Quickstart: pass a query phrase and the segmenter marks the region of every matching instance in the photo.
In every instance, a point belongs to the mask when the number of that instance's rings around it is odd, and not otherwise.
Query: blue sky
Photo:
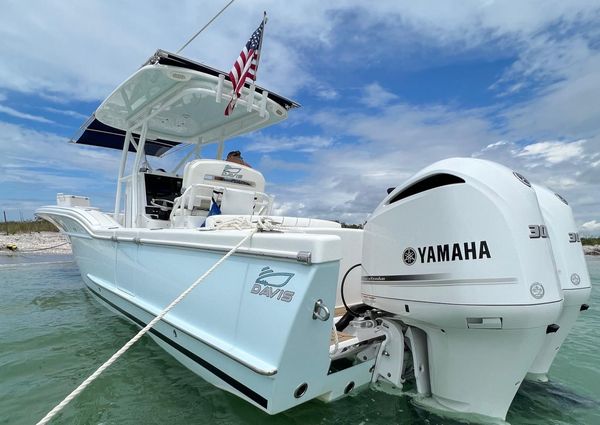
[[[247,160],[266,175],[269,192],[275,194],[278,213],[362,222],[384,196],[386,187],[396,186],[424,166],[450,156],[473,156],[497,161],[562,194],[572,204],[581,233],[600,234],[600,5],[594,1],[429,1],[327,2],[312,0],[294,2],[238,0],[183,53],[190,58],[227,71],[266,10],[269,15],[257,83],[303,104],[284,124],[228,142],[227,149],[242,149]],[[30,217],[37,206],[54,202],[56,191],[90,196],[94,205],[110,210],[114,194],[119,152],[75,146],[66,142],[113,88],[135,71],[158,48],[175,51],[226,2],[163,1],[127,2],[108,1],[40,0],[27,2],[5,1],[0,18],[0,179],[0,206],[11,218]]]

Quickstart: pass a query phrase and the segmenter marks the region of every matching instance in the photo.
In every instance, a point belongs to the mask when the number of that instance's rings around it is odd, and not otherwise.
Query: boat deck
[[[352,335],[342,332],[337,331],[338,341],[339,342],[341,342],[349,340],[355,337]],[[346,311],[345,307],[336,307],[334,313],[336,318],[343,316],[346,312]],[[335,340],[332,332],[330,342],[332,345],[335,344]]]

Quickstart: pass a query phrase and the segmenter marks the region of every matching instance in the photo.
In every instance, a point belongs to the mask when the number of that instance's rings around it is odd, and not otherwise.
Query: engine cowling
[[[548,380],[547,375],[552,363],[562,344],[573,327],[577,318],[591,295],[591,283],[578,232],[573,216],[572,209],[564,198],[545,187],[537,185],[533,185],[536,192],[553,251],[556,270],[564,299],[562,312],[556,322],[559,326],[558,331],[547,334],[545,342],[529,371],[527,379],[544,382]]]
[[[544,223],[534,190],[524,177],[496,163],[472,158],[455,158],[438,162],[426,168],[390,193],[376,209],[364,228],[362,294],[365,304],[390,313],[406,325],[420,329],[427,334],[427,358],[418,361],[428,365],[432,398],[441,408],[504,418],[516,391],[543,344],[548,325],[553,324],[561,311],[562,295],[554,266],[552,248],[544,232]],[[541,234],[535,238],[532,232]]]

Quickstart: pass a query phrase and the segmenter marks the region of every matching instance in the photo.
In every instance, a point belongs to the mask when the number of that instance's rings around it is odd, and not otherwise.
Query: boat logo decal
[[[274,287],[282,287],[286,285],[295,275],[294,273],[280,272],[274,272],[269,266],[262,268],[261,272],[255,282],[255,283],[264,285],[268,285]]]
[[[530,287],[530,292],[532,296],[536,299],[540,299],[544,296],[545,292],[544,288],[542,284],[538,282],[534,282]]]
[[[407,265],[413,265],[416,261],[416,252],[413,248],[409,247],[404,250],[403,255],[403,262]]]
[[[222,174],[223,177],[227,177],[239,179],[243,178],[242,174],[240,174],[241,170],[242,170],[241,167],[236,167],[228,165],[225,165]]]
[[[571,281],[573,285],[579,285],[581,281],[580,277],[577,273],[573,273],[570,278]]]
[[[424,263],[449,262],[451,261],[474,260],[488,259],[492,257],[486,240],[460,243],[446,244],[419,247],[415,250],[413,247],[408,247],[403,251],[402,260],[406,265],[411,266],[417,262]]]
[[[262,268],[250,291],[252,294],[265,296],[265,297],[285,302],[291,302],[295,293],[296,292],[280,289],[284,286],[288,284],[295,275],[295,273],[285,272],[274,272],[268,265],[267,267]]]

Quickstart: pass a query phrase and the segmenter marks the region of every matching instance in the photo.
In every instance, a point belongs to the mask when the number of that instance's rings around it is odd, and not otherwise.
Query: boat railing
[[[271,211],[273,203],[273,197],[263,192],[247,189],[227,187],[226,182],[223,185],[199,183],[189,185],[181,196],[175,199],[172,211],[170,216],[170,220],[174,227],[180,227],[182,222],[180,217],[192,216],[201,217],[207,217],[213,203],[216,203],[223,214],[244,215],[269,215]]]

